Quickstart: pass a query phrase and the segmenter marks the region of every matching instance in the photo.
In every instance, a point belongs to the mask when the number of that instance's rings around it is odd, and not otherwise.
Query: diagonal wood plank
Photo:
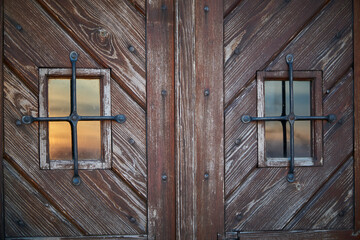
[[[16,237],[27,236],[47,236],[64,235],[71,236],[82,235],[82,232],[74,226],[45,198],[42,194],[31,186],[8,162],[4,160],[4,170],[5,202],[5,226],[7,235]]]
[[[286,61],[284,61],[286,54],[292,53],[294,56],[294,70],[323,70],[323,91],[324,93],[334,85],[348,69],[353,64],[352,23],[352,0],[345,0],[343,1],[332,1],[326,6],[315,20],[310,24],[296,37],[289,44],[269,65],[265,70],[280,70],[287,69]]]
[[[128,1],[116,1],[112,0],[102,1],[100,5],[95,1],[87,1],[89,0],[76,1],[38,0],[42,5],[70,35],[80,43],[103,67],[112,69],[111,75],[133,99],[145,109],[146,99],[145,60],[145,18],[133,8]]]
[[[128,0],[141,14],[145,16],[145,9],[146,1],[142,0]]]
[[[14,122],[24,114],[30,114],[37,115],[37,99],[14,74],[5,67],[5,116],[4,120],[5,132],[5,151],[13,160],[12,165],[16,165],[18,169],[27,174],[29,179],[39,186],[37,188],[47,193],[50,199],[59,204],[59,209],[69,215],[88,234],[96,235],[107,234],[140,234],[145,232],[146,228],[146,205],[126,184],[119,180],[115,174],[110,170],[96,171],[79,171],[84,183],[77,187],[72,186],[70,181],[72,177],[72,171],[64,170],[39,170],[38,147],[38,129],[37,124],[28,125],[17,127]]]
[[[112,170],[123,176],[124,180],[126,180],[129,185],[133,186],[143,199],[147,199],[147,173],[146,150],[146,126],[145,111],[123,91],[117,83],[113,79],[111,83],[112,87],[111,95],[112,97],[112,112],[124,114],[127,118],[126,122],[122,124],[112,124],[113,152]]]
[[[299,212],[295,216],[284,229],[285,230],[308,229],[310,225],[312,229],[330,229],[334,230],[351,229],[353,225],[353,189],[352,185],[353,177],[353,158],[349,158],[338,170],[319,190]]]
[[[271,169],[267,168],[255,169],[240,187],[236,189],[226,201],[226,230],[239,229],[248,231],[255,230],[281,230],[298,210],[314,193],[340,165],[340,164],[351,156],[353,148],[352,128],[353,116],[353,104],[352,95],[348,94],[352,89],[352,69],[350,69],[340,82],[332,89],[331,93],[324,98],[324,114],[336,113],[338,119],[334,124],[324,123],[324,164],[327,167],[296,168],[297,181],[292,184],[288,183],[285,179],[287,168],[281,168]],[[262,218],[262,222],[257,220]]]
[[[229,13],[230,15],[230,12],[236,8],[236,6],[243,0],[225,0],[224,3],[224,18],[226,18]]]
[[[322,8],[326,1],[309,0],[303,1],[264,1],[244,0],[225,18],[224,33],[224,44],[225,66],[224,72],[225,84],[225,102],[227,106],[245,86],[250,79],[254,77],[257,70],[261,70],[272,57],[275,54],[293,37],[307,22],[310,19]]]
[[[241,121],[242,114],[248,114],[252,116],[256,116],[256,100],[255,102],[257,92],[256,85],[256,81],[252,81],[250,85],[243,90],[240,95],[225,111],[225,190],[225,199],[236,187],[248,173],[257,166],[257,127],[256,123],[243,124]]]
[[[46,15],[40,6],[33,1],[9,0],[5,0],[4,47],[4,55],[5,59],[14,71],[18,74],[34,93],[38,94],[38,67],[72,67],[69,58],[69,53],[74,50],[78,52],[80,56],[77,66],[79,67],[98,68],[99,66],[90,56],[83,51],[79,45],[78,45]]]

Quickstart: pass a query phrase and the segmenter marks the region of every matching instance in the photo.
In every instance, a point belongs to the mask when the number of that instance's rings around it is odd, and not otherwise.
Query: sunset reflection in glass
[[[290,127],[288,121],[286,124],[286,140],[283,139],[283,129],[281,121],[270,121],[265,123],[265,133],[266,155],[267,158],[276,158],[289,157],[290,149]],[[310,121],[296,121],[294,125],[294,149],[295,157],[311,157],[311,125]],[[282,112],[282,81],[265,81],[265,116],[280,116]],[[310,86],[311,81],[294,81],[294,111],[296,115],[308,116],[311,115],[310,94],[311,91]],[[288,115],[290,106],[289,99],[289,84],[286,80],[285,85],[286,115]],[[284,144],[286,144],[287,149],[285,157],[284,155]]]
[[[79,121],[77,126],[78,140],[78,156],[79,160],[97,160],[101,158],[101,125],[100,121]],[[77,101],[77,111],[80,116],[100,116],[100,79],[80,79],[76,79]],[[48,84],[48,111],[49,117],[58,117],[69,116],[71,110],[70,105],[70,79],[60,78],[50,78]],[[71,128],[69,122],[49,122],[49,156],[51,160],[71,160],[72,156],[71,147],[72,143],[71,138]]]

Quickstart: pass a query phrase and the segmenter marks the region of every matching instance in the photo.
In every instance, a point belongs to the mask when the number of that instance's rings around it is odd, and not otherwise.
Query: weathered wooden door
[[[360,14],[353,9],[360,10],[360,1],[341,0],[116,0],[1,0],[2,79],[0,115],[4,125],[0,129],[3,140],[2,182],[0,192],[3,197],[1,237],[15,238],[118,239],[357,239],[360,225],[359,195],[359,122],[355,118],[360,115],[354,98],[360,101],[359,85],[360,57],[353,48],[360,49],[359,34],[354,39],[353,20],[360,26]],[[23,124],[21,116],[51,114],[52,104],[71,100],[52,86],[71,79],[71,63],[68,55],[73,51],[79,54],[76,64],[79,82],[96,82],[95,95],[84,92],[84,105],[98,101],[98,112],[107,115],[123,114],[127,118],[124,123],[113,122],[99,123],[93,139],[91,127],[84,131],[87,140],[97,139],[98,159],[79,157],[81,184],[75,187],[71,182],[74,173],[71,159],[53,158],[52,132],[50,123]],[[316,120],[302,126],[295,120],[295,181],[289,182],[286,178],[289,168],[288,140],[290,135],[279,126],[242,120],[243,116],[260,117],[273,112],[271,99],[288,95],[276,89],[289,79],[289,66],[284,57],[293,54],[295,112],[305,105],[305,114],[321,116],[336,115],[336,121]],[[79,149],[95,149],[88,143],[81,143],[79,134]],[[70,129],[62,126],[58,132],[70,134]],[[289,111],[284,107],[284,114],[291,118]]]
[[[228,237],[237,235],[241,238],[262,239],[320,239],[329,237],[336,239],[350,239],[354,226],[354,114],[353,89],[354,85],[353,60],[353,1],[248,1],[226,1],[224,9],[224,44],[225,64],[224,68],[225,98],[225,231],[239,233],[228,233]],[[271,95],[276,95],[269,83],[282,79],[288,80],[288,67],[285,57],[289,54],[293,54],[294,83],[306,73],[308,79],[319,71],[319,77],[313,82],[319,82],[320,88],[314,86],[307,88],[294,84],[295,103],[295,111],[301,111],[300,102],[307,100],[296,96],[297,87],[311,94],[311,104],[320,105],[322,115],[336,114],[336,121],[332,122],[322,121],[321,126],[317,129],[315,121],[306,129],[295,122],[295,180],[292,184],[286,180],[289,163],[271,159],[272,155],[271,148],[276,149],[274,142],[279,145],[282,154],[282,143],[277,139],[283,137],[281,125],[272,128],[270,124],[266,123],[264,132],[264,121],[245,123],[241,120],[243,115],[258,116],[271,111],[272,104]],[[310,130],[308,138],[309,145],[316,145],[315,141],[319,141],[320,152],[310,146],[313,155],[319,154],[312,163],[301,163],[301,159],[296,160],[296,154],[301,155],[301,148],[297,148],[304,132]],[[332,230],[334,233],[318,232],[311,230]],[[310,232],[303,234],[291,232],[305,230]],[[318,130],[322,137],[315,137]],[[313,116],[316,106],[312,105]]]
[[[145,75],[145,1],[40,1],[4,0],[3,5],[4,22],[3,29],[4,52],[3,65],[4,91],[4,161],[3,159],[5,232],[5,237],[47,237],[116,235],[115,239],[125,235],[137,238],[145,238],[147,230],[147,179],[145,113],[146,100]],[[79,160],[80,175],[82,182],[78,187],[71,184],[73,172],[72,165],[55,167],[57,160],[50,159],[49,170],[41,166],[39,128],[38,122],[27,125],[16,123],[24,115],[37,116],[42,104],[51,104],[50,99],[59,89],[48,93],[49,102],[38,100],[42,96],[41,89],[53,78],[69,78],[71,63],[69,57],[70,51],[76,51],[79,55],[76,67],[86,75],[80,77],[86,79],[100,78],[100,89],[105,89],[101,94],[100,109],[108,108],[111,100],[110,115],[122,114],[126,115],[126,122],[122,124],[113,121],[111,128],[111,143],[101,140],[101,153],[110,147],[112,156],[110,166],[105,164],[84,164]],[[103,76],[95,74],[100,69],[110,72],[110,87],[107,92]],[[87,91],[84,102],[91,102],[96,96]],[[59,73],[42,76],[43,72],[51,73],[54,69]],[[70,131],[65,125],[63,132]],[[101,128],[102,135],[108,130]],[[46,78],[46,82],[40,82],[41,78]],[[108,102],[103,103],[105,94]],[[81,147],[79,134],[79,152]],[[61,92],[66,95],[70,92]]]

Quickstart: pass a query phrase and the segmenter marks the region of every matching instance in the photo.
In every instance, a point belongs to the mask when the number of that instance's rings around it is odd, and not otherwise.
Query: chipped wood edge
[[[355,185],[354,190],[355,204],[355,208],[354,215],[355,213],[354,224],[354,232],[359,234],[360,228],[360,0],[354,0],[353,3],[354,34],[354,43],[353,41],[354,47],[354,183]]]
[[[100,94],[102,99],[101,112],[103,116],[111,116],[111,86],[110,69],[94,69],[76,68],[76,78],[99,78],[102,83],[100,86]],[[112,150],[111,141],[111,121],[101,121],[101,143],[102,147],[101,158],[100,160],[79,160],[79,169],[111,169]],[[49,160],[48,135],[48,122],[39,122],[39,147],[40,169],[73,169],[73,160]],[[47,87],[48,79],[51,77],[71,77],[72,72],[71,68],[39,68],[39,117],[48,117],[47,99],[48,99],[47,93],[48,91]]]
[[[0,55],[0,79],[1,77],[0,84],[0,117],[1,121],[0,132],[1,139],[0,140],[1,144],[0,151],[1,158],[0,169],[0,194],[1,198],[0,215],[1,219],[0,230],[0,238],[5,238],[5,232],[4,205],[4,185],[3,166],[4,144],[4,116],[3,118],[4,110],[4,82],[3,65],[3,61],[4,57],[3,56],[4,24],[4,1],[0,0]]]

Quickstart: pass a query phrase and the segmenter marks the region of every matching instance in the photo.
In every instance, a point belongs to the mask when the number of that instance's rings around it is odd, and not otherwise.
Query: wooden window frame
[[[76,78],[100,79],[100,97],[101,101],[100,106],[100,111],[102,116],[111,116],[110,69],[80,69],[76,69]],[[110,169],[112,156],[111,153],[111,121],[101,121],[101,158],[98,160],[79,160],[78,165],[80,169]],[[58,77],[71,79],[72,70],[67,68],[39,68],[39,117],[48,117],[48,79]],[[39,153],[40,161],[40,169],[74,169],[73,160],[50,160],[49,155],[48,122],[39,122],[39,144],[40,149]]]
[[[316,116],[323,116],[322,105],[322,71],[293,71],[293,77],[294,81],[310,81],[310,94],[311,98],[310,102],[311,106],[311,115]],[[295,166],[323,166],[323,139],[322,120],[311,121],[311,153],[312,157],[295,157]],[[280,81],[284,81],[288,80],[288,71],[257,71],[257,117],[265,117],[265,93],[264,82],[268,80]],[[290,164],[288,158],[266,158],[265,129],[265,121],[257,121],[258,145],[258,167],[288,167]]]

